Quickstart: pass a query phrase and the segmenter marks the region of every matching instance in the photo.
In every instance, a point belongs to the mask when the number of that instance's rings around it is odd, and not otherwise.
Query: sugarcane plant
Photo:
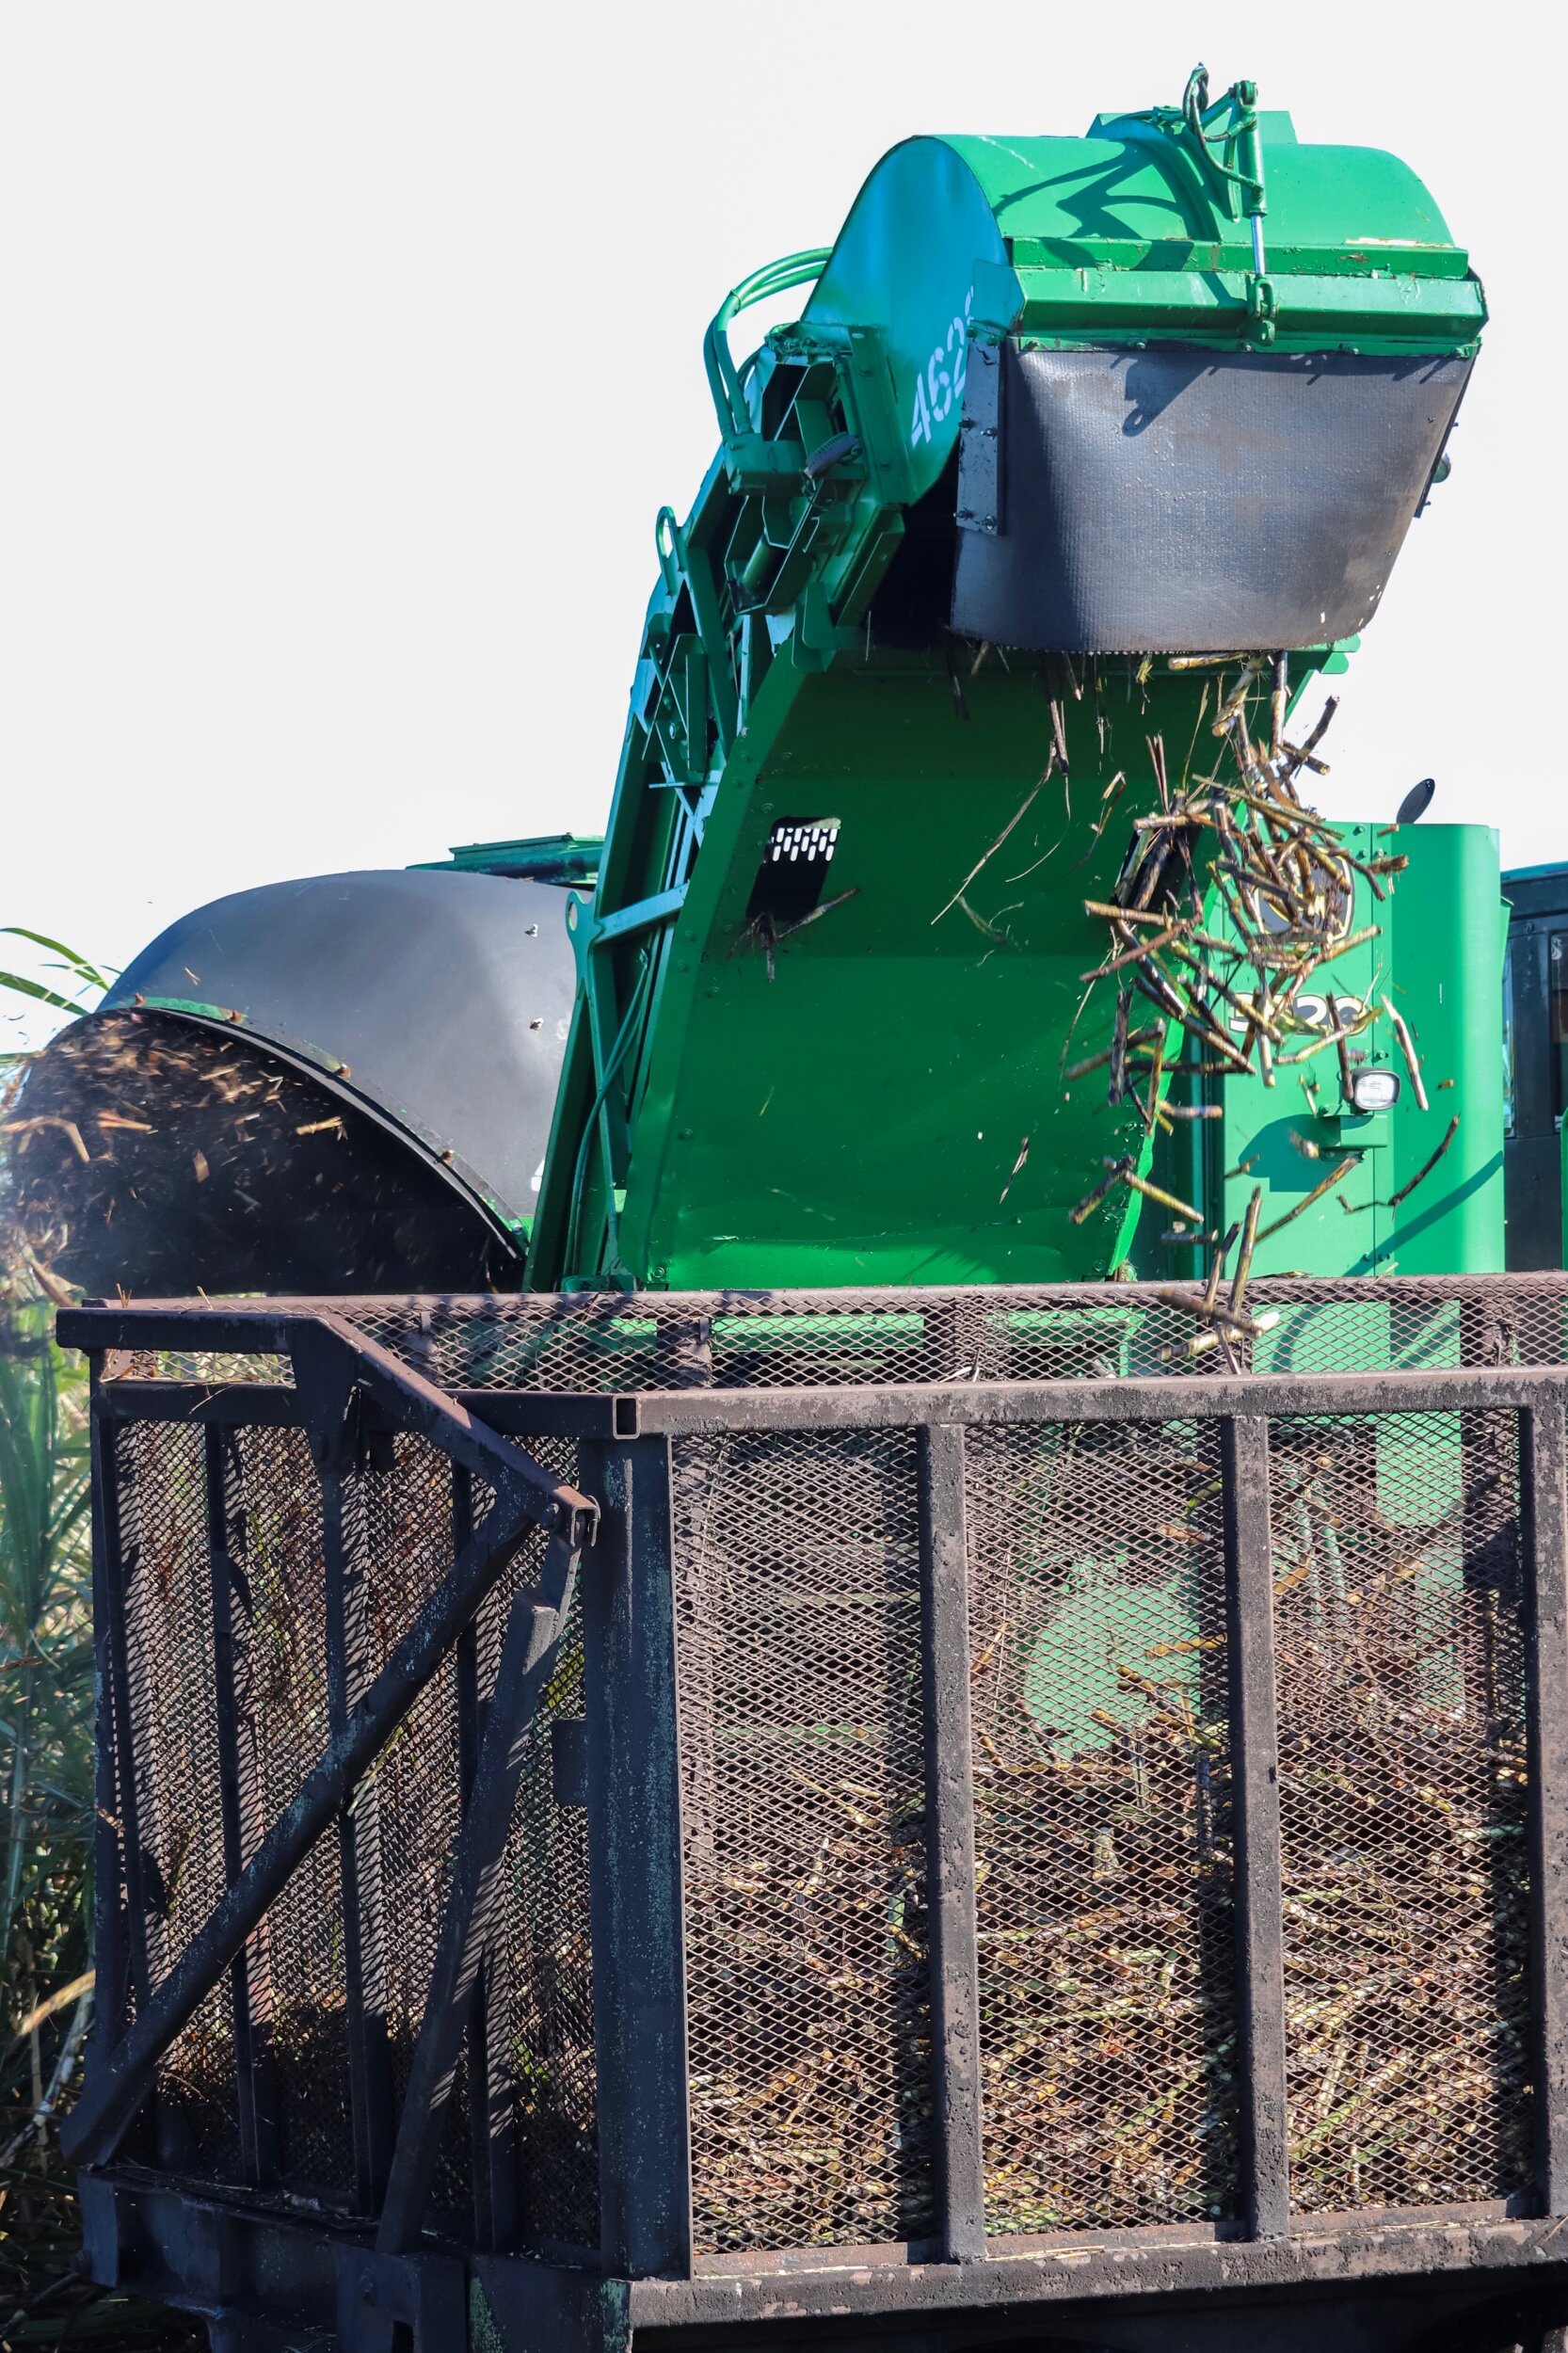
[[[6,1798],[0,1830],[0,2347],[94,2341],[132,2348],[189,2343],[188,2331],[122,2296],[93,2291],[73,2268],[80,2235],[72,2186],[59,2157],[56,2127],[73,2093],[93,2005],[90,1927],[93,1809],[89,1497],[87,1379],[78,1360],[56,1347],[53,1308],[68,1294],[49,1264],[47,1234],[34,1224],[24,1233],[0,1172],[0,1770]],[[72,951],[35,933],[20,936],[56,954],[71,995],[22,974],[0,972],[0,987],[62,1013],[80,1011],[79,997],[104,985],[103,974]],[[0,1063],[0,1129],[14,1127],[14,1098],[28,1055],[15,1051]]]

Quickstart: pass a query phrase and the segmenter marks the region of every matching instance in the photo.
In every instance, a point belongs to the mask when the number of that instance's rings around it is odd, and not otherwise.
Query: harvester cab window
[[[1550,934],[1548,943],[1548,999],[1551,1060],[1552,1107],[1554,1126],[1560,1126],[1563,1113],[1568,1107],[1568,959],[1565,955],[1568,931],[1559,930]]]
[[[1542,868],[1513,872],[1503,877],[1510,929],[1502,989],[1506,1261],[1512,1271],[1536,1271],[1561,1266],[1563,1246],[1561,1160],[1563,1115],[1568,1107],[1568,867]]]
[[[1504,1137],[1511,1140],[1517,1134],[1515,1088],[1514,998],[1514,948],[1511,937],[1505,955],[1503,976],[1503,1015],[1502,1036]]]

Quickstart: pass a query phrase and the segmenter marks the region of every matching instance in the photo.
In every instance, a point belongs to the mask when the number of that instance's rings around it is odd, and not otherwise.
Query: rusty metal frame
[[[416,1427],[497,1492],[497,1505],[380,1677],[358,1696],[345,1681],[331,1744],[288,1815],[248,1852],[243,1755],[218,1690],[226,1895],[160,1986],[151,1989],[127,1818],[125,1910],[100,1903],[99,1963],[116,1987],[72,2131],[72,2151],[112,2197],[105,2166],[150,2089],[155,2059],[209,1989],[230,1972],[236,2028],[248,2014],[245,1942],[284,1877],[336,1813],[532,1525],[554,1534],[545,1576],[517,1605],[488,1721],[468,1724],[469,1790],[411,2093],[377,2166],[370,2120],[358,2153],[363,2212],[379,2226],[370,2278],[407,2302],[420,2252],[431,2164],[459,2044],[479,2050],[490,1891],[518,1782],[521,1726],[568,1600],[576,1551],[602,1514],[603,1537],[582,1597],[589,1663],[586,1779],[592,1828],[595,2037],[600,2121],[600,2280],[626,2287],[619,2310],[648,2330],[845,2312],[990,2310],[1156,2284],[1203,2296],[1232,2283],[1400,2273],[1417,2238],[1436,2272],[1468,2233],[1476,2263],[1558,2265],[1568,2252],[1568,1370],[1475,1364],[1437,1371],[900,1384],[761,1390],[687,1385],[619,1395],[440,1389],[354,1328],[351,1304],[330,1311],[96,1306],[61,1317],[61,1339],[93,1352],[101,1806],[134,1807],[114,1453],[123,1422],[194,1422],[204,1427],[212,1534],[223,1532],[222,1451],[233,1426],[305,1427],[328,1483],[354,1432]],[[1077,2232],[1058,2242],[986,2241],[984,2200],[964,1504],[965,1431],[978,1426],[1177,1420],[1218,1423],[1223,1466],[1242,2044],[1243,2216],[1235,2228]],[[722,1431],[890,1429],[918,1434],[938,2235],[932,2246],[701,2259],[692,2242],[668,1449],[675,1436]],[[1268,1510],[1270,1422],[1286,1416],[1506,1413],[1518,1424],[1527,1614],[1537,2217],[1494,2212],[1327,2217],[1291,2215],[1286,2150],[1280,1852]],[[127,1352],[288,1354],[296,1385],[143,1378]],[[269,2097],[258,2055],[236,2036],[248,2168],[264,2170]],[[565,1433],[583,1443],[584,1495],[557,1486],[514,1441]],[[480,2185],[472,2261],[504,2265],[504,2215]],[[136,2023],[116,2041],[128,1980]]]
[[[1031,2241],[983,2265],[947,2263],[897,2247],[844,2250],[845,2259],[737,2263],[723,2276],[642,2278],[437,2246],[393,2261],[350,2233],[128,2172],[88,2174],[82,2182],[84,2237],[92,2278],[176,2304],[206,2319],[219,2353],[279,2353],[305,2342],[348,2353],[462,2353],[473,2290],[479,2291],[505,2353],[629,2353],[635,2344],[719,2352],[807,2339],[849,2353],[872,2341],[889,2353],[976,2353],[977,2347],[1113,2341],[1128,2353],[1212,2353],[1216,2321],[1228,2345],[1266,2341],[1276,2353],[1316,2353],[1351,2313],[1362,2344],[1375,2313],[1399,2321],[1401,2343],[1422,2322],[1427,2345],[1455,2340],[1480,2309],[1531,2310],[1538,2336],[1568,2309],[1568,2261],[1557,2225],[1475,2210],[1434,2212],[1430,2217],[1339,2217],[1291,2237],[1238,2244],[1208,2232],[1076,2234],[1077,2244]],[[1451,2319],[1451,2338],[1430,2332]]]
[[[225,1835],[225,1895],[154,1989],[141,1932],[140,1839],[134,1801],[137,1730],[127,1673],[122,1575],[130,1561],[115,1521],[113,1380],[95,1375],[92,1409],[102,1421],[96,1585],[106,1636],[109,1705],[100,1714],[100,1758],[108,1743],[120,1814],[108,1886],[125,1877],[136,2017],[127,2027],[117,2000],[106,2034],[90,2055],[83,2090],[62,2139],[77,2163],[107,2163],[152,2090],[158,2061],[216,1984],[242,1962],[248,1941],[290,1875],[334,1817],[339,1820],[345,1867],[359,1860],[349,1800],[533,1528],[551,1538],[539,1584],[528,1597],[552,1615],[552,1640],[560,1633],[576,1557],[598,1525],[595,1504],[332,1314],[295,1318],[285,1329],[296,1377],[296,1417],[307,1430],[324,1487],[331,1736],[319,1760],[248,1861]],[[332,1513],[358,1417],[367,1400],[395,1427],[417,1430],[462,1468],[486,1480],[494,1497],[490,1510],[372,1682],[352,1672],[348,1545]],[[390,2099],[376,2079],[371,1974],[349,1924],[355,2183],[364,2211],[379,2203],[383,2169],[391,2164]],[[466,1934],[473,1881],[459,1874],[442,1933]],[[358,1910],[361,1940],[367,1924],[366,1887],[344,1867],[345,1915]],[[208,1486],[208,1528],[223,1507]],[[225,1704],[220,1681],[214,1701],[221,1727]],[[220,1785],[227,1743],[220,1729]],[[249,2036],[238,2047],[245,2067]]]

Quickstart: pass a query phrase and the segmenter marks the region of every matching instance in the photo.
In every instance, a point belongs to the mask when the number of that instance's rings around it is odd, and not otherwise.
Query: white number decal
[[[948,354],[954,359],[952,374],[952,393],[954,401],[961,401],[967,377],[968,346],[966,324],[962,317],[955,316],[949,329],[947,340]]]
[[[968,353],[968,323],[972,311],[973,290],[969,291],[962,316],[954,314],[944,343],[938,344],[930,355],[923,376],[917,376],[910,435],[911,447],[931,440],[933,421],[943,422],[962,397],[967,377]]]

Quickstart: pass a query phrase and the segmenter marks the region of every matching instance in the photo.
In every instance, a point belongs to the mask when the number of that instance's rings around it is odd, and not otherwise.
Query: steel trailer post
[[[116,1423],[100,1407],[104,1365],[101,1353],[91,1358],[89,1431],[94,1676],[94,1889],[93,1956],[96,1974],[94,2020],[89,2050],[107,2057],[120,2037],[125,2020],[129,1961],[121,1891],[125,1847],[124,1817],[118,1792],[117,1718],[118,1645],[112,1635],[118,1621],[112,1592],[121,1572],[118,1503],[118,1432]]]
[[[1568,1475],[1564,1413],[1568,1393],[1556,1382],[1539,1386],[1535,1401],[1519,1415],[1521,1503],[1526,1552],[1528,1651],[1527,1699],[1528,1877],[1530,1889],[1537,2187],[1546,2214],[1568,2215]]]
[[[203,1432],[207,1548],[212,1618],[215,1719],[224,1883],[232,1888],[257,1842],[261,1816],[256,1785],[253,1721],[242,1718],[236,1683],[233,1604],[240,1582],[232,1532],[235,1508],[231,1477],[234,1433],[211,1424]],[[276,2116],[267,2041],[270,2012],[264,1983],[264,1962],[258,1941],[236,1951],[231,1969],[238,2117],[242,2159],[252,2183],[259,2186],[270,2180],[276,2164]]]
[[[1257,2239],[1286,2234],[1289,2223],[1280,1829],[1269,1474],[1269,1424],[1259,1414],[1226,1416],[1221,1424],[1227,1591],[1230,1735],[1240,2040],[1243,2067],[1241,2123],[1247,2225]]]
[[[362,2212],[373,2214],[379,2204],[392,2157],[393,2100],[387,2030],[385,1945],[378,1791],[368,1778],[339,1811],[338,1844],[344,1947],[345,2004],[357,2200]],[[319,1460],[326,1600],[327,1690],[330,1736],[339,1740],[370,1678],[368,1563],[362,1519],[365,1505],[362,1435],[357,1410]]]
[[[509,1980],[501,1943],[492,1937],[482,1957],[469,2025],[470,2144],[476,2245],[488,2250],[510,2244],[517,2215],[516,2123],[506,2057]],[[472,1619],[458,1639],[455,1658],[461,1806],[466,1816],[472,1793],[498,1664],[490,1643],[482,1644],[483,1616]],[[473,1481],[468,1468],[453,1465],[453,1556],[456,1559],[472,1536],[473,1526]]]
[[[600,1505],[600,1538],[583,1578],[586,1769],[590,1842],[590,1904],[602,2256],[612,2276],[690,2275],[693,2256],[670,1441],[655,1437],[584,1447],[582,1481]]]
[[[934,2111],[937,2128],[937,2209],[943,2256],[951,2262],[972,2262],[985,2257],[985,2238],[979,1990],[976,1930],[976,1868],[971,1735],[964,1429],[950,1423],[919,1430],[919,1489],[922,1594],[922,1684],[925,1719],[926,1858]]]
[[[438,2159],[441,2127],[460,2052],[474,2009],[480,1973],[501,1903],[504,1853],[534,1723],[546,1692],[557,1646],[569,1615],[577,1571],[577,1552],[558,1536],[548,1545],[537,1580],[518,1593],[512,1603],[471,1789],[451,1861],[449,1885],[392,2158],[376,2243],[378,2253],[396,2256],[417,2251]]]
[[[98,1503],[104,1558],[102,1593],[95,1592],[95,1650],[101,1638],[105,1651],[107,1709],[96,1727],[99,1782],[110,1793],[111,1821],[119,1826],[114,1885],[123,1882],[125,1907],[110,1950],[122,1980],[111,1990],[112,2021],[102,2047],[101,2073],[113,2068],[127,2033],[127,1994],[134,1994],[138,2020],[152,1995],[147,1932],[146,1849],[137,1773],[142,1764],[131,1673],[129,1585],[139,1564],[140,1542],[127,1543],[122,1509],[123,1457],[119,1432],[105,1412],[94,1417],[103,1423],[93,1469],[103,1481]],[[150,2068],[145,2087],[150,2112],[155,2110],[154,2073]]]

